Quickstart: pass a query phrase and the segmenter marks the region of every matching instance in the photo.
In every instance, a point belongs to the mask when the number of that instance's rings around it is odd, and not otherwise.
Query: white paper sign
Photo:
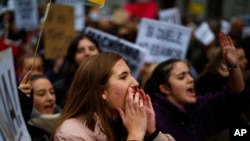
[[[22,29],[20,28],[29,29],[35,29],[39,27],[38,11],[37,6],[38,8],[37,1],[38,0],[15,0],[15,19],[17,28]]]
[[[250,36],[250,27],[244,27],[243,30],[243,38],[248,37],[246,36]]]
[[[245,36],[250,36],[250,15],[243,15],[242,17],[244,21],[245,25],[243,29],[243,38],[247,37]]]
[[[74,17],[75,15],[74,25],[75,31],[83,31],[85,26],[85,12],[84,14],[85,9],[84,5],[83,5],[79,2],[72,2],[68,0],[56,0],[56,3],[68,5],[70,5],[74,7]]]
[[[211,30],[207,22],[203,22],[194,32],[194,35],[198,41],[200,41],[203,45],[207,46],[208,45],[215,39],[215,35],[214,34]]]
[[[88,26],[85,30],[85,33],[89,35],[98,41],[100,48],[103,52],[112,52],[120,54],[127,62],[127,63],[129,66],[134,77],[138,78],[140,69],[142,65],[147,54],[146,50],[143,49],[137,46],[137,45],[120,38],[117,37],[103,32],[93,28],[89,27]]]
[[[171,24],[164,22],[148,19],[143,18],[141,21],[140,25],[139,32],[137,35],[136,44],[137,44],[141,47],[146,49],[149,53],[148,57],[146,59],[147,62],[160,62],[170,58],[174,58],[185,59],[191,35],[192,28],[191,30],[191,28],[178,25]]]
[[[31,140],[26,127],[25,123],[23,119],[22,114],[20,107],[19,99],[17,91],[16,79],[15,77],[13,61],[12,52],[10,48],[1,52],[0,53],[0,84],[0,136],[0,140],[3,139],[11,140],[16,141],[29,141]]]
[[[177,24],[181,24],[181,19],[179,10],[176,8],[172,8],[168,9],[159,11],[159,17],[160,21],[164,21],[170,23]]]
[[[221,29],[225,34],[229,34],[229,33],[231,29],[231,25],[228,21],[222,20],[221,23]]]

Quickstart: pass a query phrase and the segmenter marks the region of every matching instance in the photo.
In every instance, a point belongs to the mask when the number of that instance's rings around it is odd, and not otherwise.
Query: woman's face
[[[171,88],[170,88],[168,96],[168,99],[178,107],[183,109],[185,105],[190,104],[192,104],[196,102],[196,95],[194,89],[194,80],[190,74],[188,66],[183,62],[179,62],[175,63],[173,68],[171,72],[170,71],[169,83]]]
[[[107,101],[108,105],[111,109],[121,108],[124,109],[125,100],[128,90],[129,86],[130,88],[131,86],[134,92],[138,89],[139,84],[133,76],[132,76],[129,68],[123,59],[119,59],[113,67],[112,70],[112,74],[108,81],[108,87],[103,91],[102,98]]]
[[[51,83],[48,79],[44,78],[40,78],[36,80],[35,79],[32,83],[32,85],[34,92],[34,105],[33,105],[36,110],[37,110],[42,114],[52,114],[54,113],[55,103],[56,98],[55,95],[53,87]]]
[[[36,57],[35,60],[32,71],[32,74],[42,74],[40,75],[44,74],[43,67],[43,63],[41,58],[40,57]],[[22,75],[28,73],[26,72],[30,71],[33,63],[33,58],[31,57],[29,58],[25,58],[23,62],[23,66],[21,70],[21,73]]]
[[[87,58],[94,55],[98,54],[99,52],[95,44],[88,39],[87,38],[83,38],[85,39],[80,40],[78,44],[77,50],[75,55],[75,59],[78,66]]]

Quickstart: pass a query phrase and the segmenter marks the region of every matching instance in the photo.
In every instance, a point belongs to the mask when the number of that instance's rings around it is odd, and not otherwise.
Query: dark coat
[[[202,96],[198,96],[196,104],[190,105],[186,107],[186,111],[183,111],[178,108],[169,101],[168,101],[166,97],[161,94],[155,94],[155,98],[153,102],[153,106],[155,111],[156,117],[156,125],[158,129],[164,133],[168,133],[172,135],[177,141],[206,141],[210,137],[216,133],[230,126],[230,123],[240,115],[244,109],[248,99],[249,101],[249,95],[246,90],[240,94],[235,95],[229,92],[229,84],[221,91],[213,94],[207,94]]]
[[[24,120],[26,124],[27,127],[28,119],[29,121],[30,117],[33,107],[33,89],[30,95],[30,97],[26,96],[26,94],[25,94],[21,91],[18,89],[19,100],[22,113]]]
[[[56,101],[56,105],[57,105],[61,108],[63,108],[66,100],[67,94],[69,90],[69,89],[74,77],[74,74],[70,74],[72,75],[68,75],[67,77],[62,78],[57,81],[53,83],[54,91],[55,89],[56,99],[57,97]]]

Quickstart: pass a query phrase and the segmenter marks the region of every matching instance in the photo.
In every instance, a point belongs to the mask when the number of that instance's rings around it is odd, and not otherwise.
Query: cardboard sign
[[[61,4],[69,5],[74,7],[74,25],[75,31],[82,31],[84,30],[85,22],[85,15],[84,13],[85,9],[84,5],[80,4],[82,3],[76,2],[68,2],[68,0],[56,0],[56,3]]]
[[[176,8],[172,8],[168,9],[159,11],[159,17],[160,21],[164,21],[170,23],[177,24],[181,24],[181,19],[179,10]]]
[[[15,75],[14,71],[14,67],[12,53],[11,49],[10,48],[0,52],[0,83],[0,140],[4,140],[9,141],[11,140],[16,141],[31,141],[30,137],[25,124],[20,107],[19,99],[17,91],[17,87]]]
[[[146,59],[147,62],[151,62],[156,63],[163,61],[170,58],[174,58],[185,59],[186,54],[191,36],[191,28],[186,27],[178,25],[171,24],[164,22],[148,19],[143,18],[141,21],[140,25],[139,32],[137,35],[136,44],[137,44],[141,47],[146,49],[149,53],[149,55]]]
[[[64,55],[67,53],[67,49],[70,42],[74,36],[75,35],[74,24],[74,9],[72,6],[68,6],[60,4],[51,4],[44,28],[45,54],[45,58],[48,59],[53,59],[57,57],[59,55]]]
[[[147,54],[146,55],[147,52],[143,49],[134,44],[127,41],[123,39],[121,39],[117,37],[103,32],[93,28],[89,27],[87,27],[85,31],[85,33],[89,35],[95,39],[99,44],[100,48],[103,52],[112,52],[120,54],[127,62],[127,63],[130,68],[132,73],[135,78],[138,78],[140,69],[141,67],[144,62],[144,58],[145,58]]]
[[[36,29],[40,26],[39,25],[38,19],[39,21],[38,15],[38,11],[37,6],[38,8],[37,1],[35,0],[16,0],[14,6],[16,7],[14,8],[15,14],[15,19],[16,25],[18,29]]]
[[[215,41],[215,37],[214,33],[211,30],[207,22],[202,22],[204,23],[201,23],[199,27],[194,31],[194,35],[198,41],[199,40],[203,45],[208,46],[214,39]]]

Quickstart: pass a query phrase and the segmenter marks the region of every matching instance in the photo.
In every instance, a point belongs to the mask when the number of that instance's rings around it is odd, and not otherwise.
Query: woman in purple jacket
[[[186,63],[178,59],[170,59],[159,64],[155,69],[147,83],[146,92],[153,95],[153,105],[156,116],[156,127],[164,133],[169,133],[178,141],[205,141],[212,135],[222,129],[227,127],[232,119],[240,114],[240,112],[244,106],[242,99],[246,96],[244,80],[238,64],[238,58],[236,50],[230,37],[226,36],[224,33],[220,33],[220,44],[223,51],[223,57],[228,68],[230,76],[229,83],[222,90],[212,94],[207,94],[203,96],[197,97],[194,88],[194,80]]]

